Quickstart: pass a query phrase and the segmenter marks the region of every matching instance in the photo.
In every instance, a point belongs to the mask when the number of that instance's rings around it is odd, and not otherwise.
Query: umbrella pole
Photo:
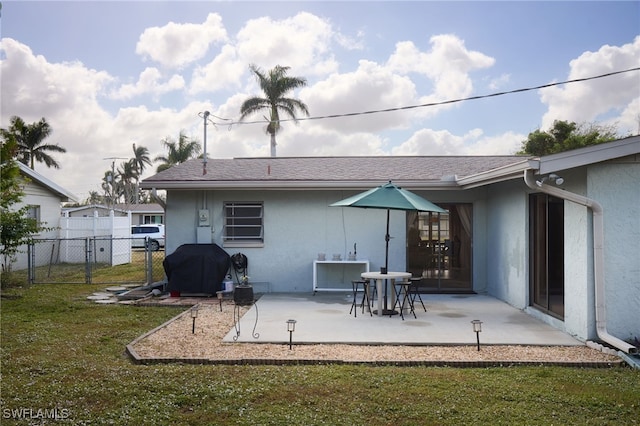
[[[390,213],[390,209],[387,209],[386,233],[385,238],[386,245],[385,250],[385,273],[389,272],[388,271],[389,243],[390,238],[389,231]],[[385,315],[388,311],[387,295],[388,287],[388,281],[386,278],[385,281],[384,306],[383,312]]]
[[[385,239],[386,243],[385,254],[385,270],[389,271],[388,270],[389,244],[390,237],[389,230],[390,215],[390,211],[391,210],[387,209],[387,213],[386,232]]]

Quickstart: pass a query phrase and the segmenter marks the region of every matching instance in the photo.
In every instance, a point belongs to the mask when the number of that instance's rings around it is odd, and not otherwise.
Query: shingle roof
[[[359,183],[369,186],[373,182],[384,183],[388,181],[421,183],[426,185],[447,182],[450,186],[453,176],[460,178],[511,166],[525,162],[529,157],[515,156],[376,156],[364,157],[286,157],[262,158],[209,159],[204,175],[202,159],[196,159],[177,165],[144,180],[141,186],[145,188],[169,188],[238,187],[243,184],[277,188],[294,185],[298,186],[313,187],[348,185],[355,186]]]
[[[74,201],[74,202],[78,200],[76,196],[47,178],[20,162],[17,162],[21,172],[23,174],[30,178],[32,181],[36,182],[45,187],[50,191],[58,196],[62,202]]]

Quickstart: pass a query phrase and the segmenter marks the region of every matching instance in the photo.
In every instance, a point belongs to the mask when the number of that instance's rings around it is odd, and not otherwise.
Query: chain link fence
[[[131,238],[102,237],[38,239],[28,246],[28,281],[35,284],[40,283],[135,284],[143,285],[164,280],[165,275],[162,263],[165,256],[164,248],[147,240],[143,245]]]

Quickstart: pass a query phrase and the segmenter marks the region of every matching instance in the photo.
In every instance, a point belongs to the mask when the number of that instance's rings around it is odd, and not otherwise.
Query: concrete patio
[[[293,339],[297,343],[326,343],[424,345],[476,345],[476,337],[470,321],[477,319],[483,322],[480,337],[481,344],[508,345],[580,346],[584,343],[495,298],[483,295],[468,294],[460,295],[422,294],[427,309],[425,313],[418,301],[416,308],[416,318],[406,312],[404,321],[397,315],[380,317],[370,315],[366,308],[364,314],[359,307],[357,317],[349,314],[352,298],[350,293],[335,292],[319,293],[268,293],[261,296],[257,302],[240,320],[240,335],[236,337],[238,342],[267,343],[287,343],[289,338],[286,321],[293,318],[297,321]],[[232,329],[225,337],[224,341],[232,342],[237,333]],[[252,334],[254,326],[259,338],[254,338]]]

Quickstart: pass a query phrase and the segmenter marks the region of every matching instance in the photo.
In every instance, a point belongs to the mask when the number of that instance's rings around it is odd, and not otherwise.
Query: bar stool
[[[418,298],[425,312],[427,312],[427,310],[419,292],[419,285],[421,282],[421,278],[410,278],[411,285],[409,290],[412,298],[412,303],[415,307],[415,302],[416,298]]]
[[[362,299],[360,304],[362,309],[362,313],[364,313],[364,305],[366,301],[371,317],[372,313],[370,307],[370,303],[367,289],[369,282],[368,280],[352,280],[353,300],[349,314],[354,313],[354,317],[357,317],[357,313],[358,303],[357,297],[361,286],[363,294]]]
[[[375,280],[372,280],[366,279],[367,284],[365,286],[366,291],[367,291],[370,304],[369,303],[369,307],[370,313],[375,307],[375,306],[377,295],[377,286]]]
[[[414,309],[413,301],[410,292],[410,288],[412,284],[410,280],[402,280],[394,283],[396,298],[394,309],[395,310],[396,305],[399,309],[400,315],[404,322],[404,310],[406,305],[408,305],[410,314],[411,312],[415,316],[413,317],[417,319]]]

